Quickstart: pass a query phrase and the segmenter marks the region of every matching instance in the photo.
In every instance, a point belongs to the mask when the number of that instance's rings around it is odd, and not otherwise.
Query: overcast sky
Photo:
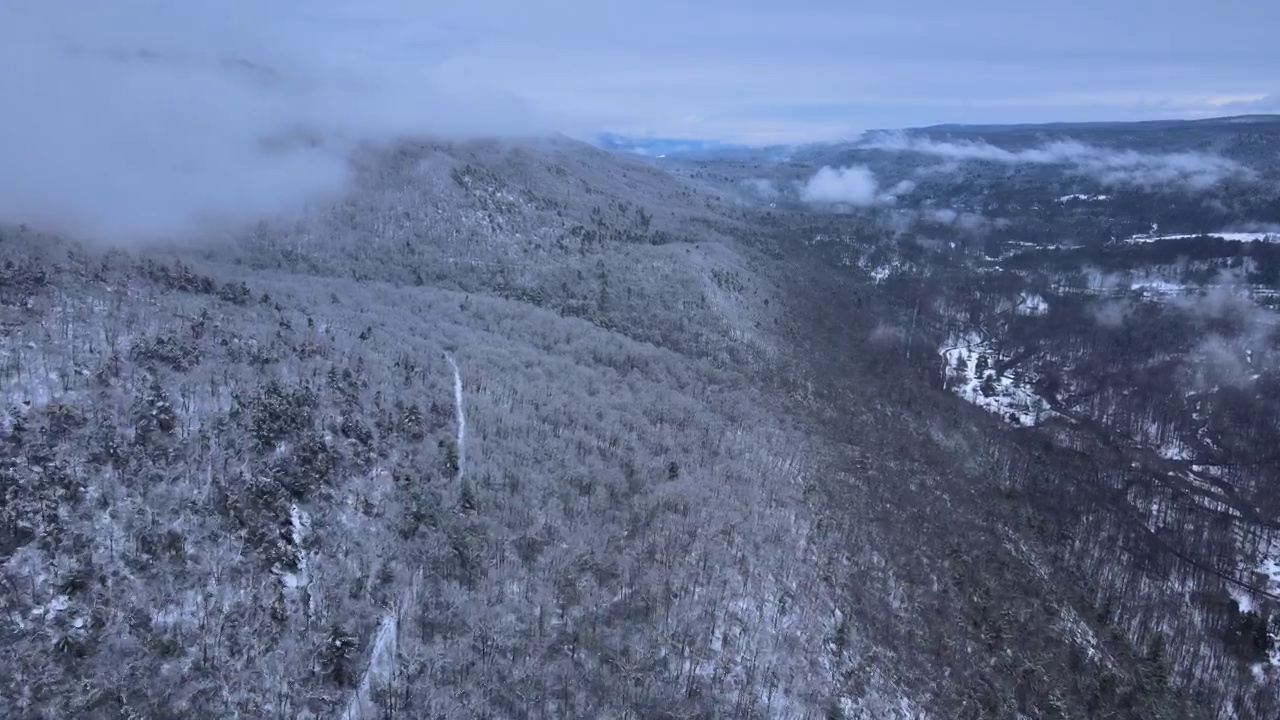
[[[448,68],[484,77],[549,109],[634,131],[757,140],[826,137],[869,127],[898,127],[946,122],[993,122],[1185,116],[1279,108],[1280,61],[1273,42],[1280,23],[1280,3],[1251,0],[1081,0],[1066,2],[916,0],[864,3],[847,0],[664,0],[593,3],[566,1],[524,4],[502,0],[480,0],[441,20],[463,29],[471,41],[450,57]]]
[[[482,109],[500,98],[570,132],[601,130],[756,141],[808,139],[855,133],[860,129],[952,122],[993,122],[1186,116],[1280,109],[1280,55],[1274,48],[1280,4],[1255,0],[1079,0],[1068,2],[913,0],[864,4],[847,0],[468,0],[464,2],[378,0],[6,0],[6,14],[25,14],[26,19],[8,23],[11,33],[38,34],[41,43],[127,52],[145,51],[187,57],[193,64],[242,59],[280,74],[294,95],[273,101],[324,107],[323,86],[347,85],[342,92],[363,91],[371,121],[395,126],[431,113],[403,95],[461,95]],[[483,122],[466,112],[437,111],[437,127],[474,124],[480,132],[505,123],[496,118]],[[48,81],[76,83],[77,66],[52,67]],[[8,62],[0,72],[17,73],[20,66]]]
[[[331,151],[359,141],[416,133],[471,134],[565,132],[579,137],[601,131],[759,143],[849,138],[863,129],[942,123],[1154,118],[1280,111],[1280,55],[1274,48],[1280,3],[1260,0],[1078,0],[1067,2],[916,0],[862,4],[845,0],[417,0],[1,0],[0,22],[0,218],[54,216],[65,222],[113,216],[137,230],[136,198],[169,198],[146,206],[149,226],[159,231],[188,216],[196,196],[211,219],[227,208],[265,212],[289,198],[340,187],[346,170]],[[328,155],[308,149],[322,138]]]

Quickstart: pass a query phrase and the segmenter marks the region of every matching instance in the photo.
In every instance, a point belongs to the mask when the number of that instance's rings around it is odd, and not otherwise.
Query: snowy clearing
[[[1047,314],[1050,308],[1048,303],[1042,295],[1029,293],[1021,295],[1018,301],[1015,305],[1015,312],[1020,315],[1031,316],[1041,316]]]
[[[1247,562],[1243,582],[1256,585],[1270,594],[1280,594],[1280,540],[1266,539],[1259,544],[1256,564]],[[1266,662],[1256,663],[1252,668],[1255,676],[1262,677],[1268,669],[1280,669],[1280,641],[1280,634],[1275,633],[1274,626],[1270,634],[1274,645],[1269,651]],[[1238,605],[1240,612],[1245,613],[1259,610],[1257,601],[1247,589],[1233,584],[1227,584],[1227,590]]]
[[[984,341],[977,333],[971,332],[965,337],[957,338],[939,351],[944,361],[943,375],[946,386],[965,400],[999,416],[1011,424],[1022,426],[1035,426],[1053,414],[1046,401],[1030,389],[1031,379],[1024,377],[1016,369],[997,372],[996,368],[1007,358],[996,350],[990,341]]]

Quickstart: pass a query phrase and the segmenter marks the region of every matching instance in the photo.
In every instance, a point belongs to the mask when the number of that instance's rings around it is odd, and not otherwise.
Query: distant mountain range
[[[680,156],[690,156],[707,154],[742,148],[743,146],[712,140],[676,138],[645,138],[631,137],[610,133],[602,133],[594,138],[594,143],[603,149],[632,153],[651,157]]]
[[[1034,124],[942,124],[902,130],[906,132],[939,133],[957,133],[981,135],[1016,132],[1089,132],[1093,133],[1111,130],[1138,131],[1221,128],[1225,130],[1246,124],[1267,125],[1280,123],[1280,114],[1253,114],[1246,115],[1184,120],[1065,122]],[[778,161],[790,159],[792,148],[814,149],[848,145],[857,140],[810,143],[756,147],[707,139],[685,138],[636,137],[613,133],[600,133],[589,141],[601,148],[651,157],[679,157],[688,159],[713,156],[724,157],[733,155]],[[899,129],[875,129],[869,133],[899,132]]]
[[[928,132],[996,132],[1018,130],[1066,131],[1082,130],[1117,129],[1136,130],[1171,129],[1198,126],[1236,126],[1244,124],[1265,124],[1280,123],[1280,114],[1251,114],[1247,115],[1192,119],[1177,119],[1134,121],[1051,122],[1046,123],[984,124],[940,124],[910,129]]]

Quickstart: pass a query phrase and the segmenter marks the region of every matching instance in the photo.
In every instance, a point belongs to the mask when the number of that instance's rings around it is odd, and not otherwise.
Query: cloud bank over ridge
[[[937,141],[926,137],[904,133],[886,133],[867,140],[862,147],[881,150],[922,154],[953,162],[978,161],[1019,165],[1062,165],[1079,174],[1092,178],[1105,185],[1149,188],[1174,186],[1192,190],[1206,189],[1229,179],[1250,179],[1255,176],[1252,170],[1228,158],[1200,152],[1149,153],[1096,146],[1073,140],[1060,140],[1021,150],[1010,150],[981,141]]]
[[[455,41],[433,24],[427,10],[385,0],[359,4],[353,0],[223,0],[118,0],[112,3],[15,0],[0,7],[0,66],[22,72],[0,72],[0,97],[5,97],[5,131],[0,138],[0,219],[88,237],[122,241],[143,240],[206,231],[294,208],[311,198],[341,190],[347,177],[347,154],[360,143],[386,141],[405,134],[496,134],[545,130],[534,113],[510,96],[472,84],[448,70],[447,59]]]

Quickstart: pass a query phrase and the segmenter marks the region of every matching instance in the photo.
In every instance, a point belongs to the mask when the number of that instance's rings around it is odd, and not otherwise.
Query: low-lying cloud
[[[976,234],[986,230],[999,223],[980,214],[964,211],[959,211],[949,208],[934,208],[922,210],[918,216],[923,221],[952,227],[965,232]]]
[[[983,141],[936,141],[923,136],[900,133],[879,134],[866,142],[865,147],[883,150],[924,154],[952,163],[979,161],[1012,164],[1062,165],[1105,185],[1149,188],[1162,187],[1181,187],[1194,190],[1206,189],[1231,178],[1248,179],[1255,175],[1249,168],[1222,156],[1198,152],[1150,153],[1101,147],[1072,140],[1061,140],[1022,150],[1008,150]]]
[[[864,166],[854,166],[839,168],[824,166],[801,187],[800,197],[803,201],[818,204],[843,204],[860,207],[895,203],[897,196],[910,193],[916,185],[910,181],[902,181],[886,191],[881,191],[879,182],[872,171]]]
[[[751,178],[743,181],[743,185],[750,193],[764,199],[773,199],[779,197],[780,193],[775,182],[773,180],[765,178]]]
[[[1135,310],[1133,303],[1125,300],[1107,300],[1095,304],[1091,306],[1092,313],[1095,320],[1100,326],[1113,329],[1122,327],[1129,321]]]
[[[1247,287],[1236,274],[1224,271],[1220,273],[1214,283],[1210,285],[1201,293],[1179,296],[1174,299],[1172,303],[1199,321],[1234,321],[1244,327],[1260,327],[1269,328],[1275,324],[1275,315],[1260,307],[1250,296]]]
[[[407,134],[497,134],[539,130],[532,112],[513,99],[472,85],[447,69],[453,40],[431,22],[430,9],[392,0],[220,0],[85,2],[81,1],[13,0],[0,5],[0,68],[0,97],[4,98],[4,132],[0,134],[0,219],[82,236],[123,241],[170,237],[213,230],[291,209],[316,196],[340,191],[347,178],[349,152],[362,143],[388,141]]]
[[[856,206],[869,206],[876,203],[879,195],[879,184],[871,170],[863,165],[843,168],[823,167],[806,183],[801,193],[801,197],[805,202],[820,203],[843,203]]]

